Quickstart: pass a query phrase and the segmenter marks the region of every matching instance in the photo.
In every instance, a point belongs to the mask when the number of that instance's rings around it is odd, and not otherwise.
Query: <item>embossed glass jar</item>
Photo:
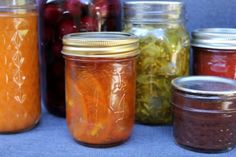
[[[186,148],[197,151],[206,152],[220,152],[230,150],[235,147],[236,143],[236,124],[235,126],[236,118],[236,81],[234,80],[219,77],[211,76],[193,76],[187,77],[178,78],[172,81],[173,88],[173,92],[172,103],[174,119],[173,124],[173,132],[176,142],[180,145]]]
[[[135,102],[136,57],[138,54],[138,39],[129,34],[123,33],[109,33],[82,33],[66,35],[63,40],[63,52],[65,59],[66,100],[66,117],[68,126],[73,137],[81,143],[93,146],[108,146],[118,144],[127,140],[131,133],[134,124]]]
[[[0,133],[9,133],[22,131],[26,129],[29,129],[36,125],[39,120],[41,108],[40,95],[39,71],[38,48],[38,24],[37,20],[38,16],[35,3],[33,0],[2,0],[0,3],[0,41],[0,51],[1,55],[0,60]]]

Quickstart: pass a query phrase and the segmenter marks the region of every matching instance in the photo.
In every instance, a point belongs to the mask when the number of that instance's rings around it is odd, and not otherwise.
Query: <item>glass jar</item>
[[[236,127],[235,123],[236,119],[236,81],[229,79],[219,77],[211,76],[193,76],[191,77],[185,77],[176,79],[172,81],[173,87],[173,96],[172,100],[174,120],[173,123],[173,132],[176,142],[180,145],[186,148],[197,151],[213,153],[211,152],[220,152],[233,149],[236,144]]]
[[[170,100],[171,94],[171,80],[179,76],[188,75],[189,73],[189,55],[190,43],[188,34],[185,29],[183,21],[183,5],[181,2],[147,1],[133,1],[125,3],[125,16],[124,31],[132,33],[140,38],[140,49],[141,53],[138,59],[137,66],[137,86],[136,118],[137,122],[148,124],[170,124],[172,121]]]
[[[41,0],[41,29],[42,33],[41,42],[41,52],[43,64],[43,91],[42,89],[43,102],[50,113],[60,116],[65,117],[65,91],[64,86],[65,82],[64,77],[64,60],[61,54],[62,46],[62,37],[67,34],[76,32],[99,31],[120,31],[121,27],[121,7],[120,0]]]
[[[101,147],[109,146],[118,144],[127,140],[131,133],[133,127],[135,115],[135,102],[136,58],[138,54],[138,39],[126,33],[93,33],[83,33],[66,35],[63,40],[64,45],[63,52],[65,59],[66,99],[66,118],[69,129],[73,137],[82,144]]]
[[[0,108],[0,133],[13,133],[22,131],[34,127],[39,121],[41,111],[39,74],[38,41],[38,34],[37,27],[38,22],[35,1],[31,0],[17,1],[13,0],[4,1],[0,1],[0,26],[1,30],[0,43],[0,50],[1,54],[0,61],[0,101],[1,99]]]
[[[236,29],[222,28],[210,28],[206,29],[199,29],[194,31],[192,35],[193,39],[192,44],[194,60],[194,66],[193,70],[195,75],[207,75],[224,77],[234,79],[236,79]]]

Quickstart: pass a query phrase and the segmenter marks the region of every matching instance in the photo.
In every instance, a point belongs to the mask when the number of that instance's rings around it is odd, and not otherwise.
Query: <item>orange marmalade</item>
[[[20,12],[22,13],[12,12],[7,13],[5,12],[0,12],[0,55],[1,53],[0,62],[0,133],[6,133],[17,132],[32,128],[39,120],[41,110],[40,105],[40,94],[39,71],[38,51],[37,20],[37,13],[33,12]]]
[[[70,35],[64,37],[64,42],[63,53],[65,57],[66,103],[66,117],[68,126],[71,133],[74,138],[81,143],[90,146],[101,147],[112,146],[125,141],[131,134],[134,123],[135,99],[136,59],[138,46],[137,39],[127,34],[117,33],[79,33]]]

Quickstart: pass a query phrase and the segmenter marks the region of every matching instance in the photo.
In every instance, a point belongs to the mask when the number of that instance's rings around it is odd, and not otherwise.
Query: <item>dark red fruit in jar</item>
[[[115,18],[109,18],[109,20],[108,18],[106,22],[107,28],[107,30],[110,31],[117,30],[118,26],[117,21]]]
[[[110,1],[109,8],[109,16],[119,16],[121,13],[121,4],[119,0],[113,0],[112,3]]]
[[[98,21],[94,18],[90,17],[83,17],[82,19],[81,17],[80,26],[80,31],[97,31],[98,27],[97,29],[98,25]]]
[[[54,35],[53,29],[48,26],[44,26],[45,28],[43,31],[43,36],[42,34],[43,38],[43,41],[46,43],[51,41],[53,37],[53,33]]]
[[[52,44],[52,51],[55,56],[61,56],[61,52],[63,45],[62,46],[62,41],[60,40],[57,41]]]
[[[67,34],[74,33],[78,31],[78,28],[72,17],[69,17],[65,15],[63,19],[61,20],[59,28],[60,34],[61,38],[62,37]]]
[[[81,5],[80,0],[68,0],[66,3],[66,8],[69,12],[70,13],[74,16],[79,16],[81,12]]]
[[[109,4],[108,0],[95,0],[94,4],[95,6],[96,13],[98,16],[98,14],[102,17],[106,17],[108,15],[109,9]]]
[[[44,16],[43,16],[45,21],[48,23],[50,23],[54,24],[56,20],[57,21],[59,19],[62,14],[63,10],[56,4],[47,4],[45,7],[43,13],[44,11]]]

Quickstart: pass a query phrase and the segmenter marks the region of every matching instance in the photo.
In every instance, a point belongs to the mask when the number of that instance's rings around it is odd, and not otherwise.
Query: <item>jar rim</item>
[[[71,56],[90,57],[95,57],[110,58],[108,57],[122,58],[134,56],[137,56],[139,53],[138,49],[139,47],[139,42],[138,44],[139,39],[135,36],[131,34],[127,33],[119,32],[88,32],[84,33],[74,33],[66,35],[63,38],[63,47],[62,54]]]
[[[205,28],[201,29],[197,29],[192,32],[192,44],[190,44],[194,47],[208,48],[213,49],[232,50],[236,50],[236,29],[232,28]]]
[[[173,80],[172,81],[172,86],[173,88],[178,90],[184,92],[194,95],[219,96],[227,96],[231,97],[232,96],[236,96],[236,81],[234,80],[229,79],[215,76],[189,76],[185,77],[180,77]]]
[[[183,2],[177,1],[128,1],[124,3],[124,20],[126,21],[130,21],[134,23],[143,23],[141,22],[148,23],[157,23],[176,22],[182,22],[184,18],[183,19],[183,14],[184,6]]]

